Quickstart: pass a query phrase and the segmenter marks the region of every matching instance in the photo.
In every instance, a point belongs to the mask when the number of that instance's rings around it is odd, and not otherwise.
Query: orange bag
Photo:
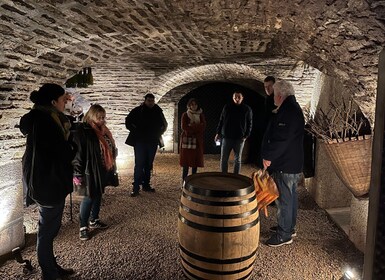
[[[258,210],[263,209],[266,217],[268,216],[268,211],[266,207],[279,197],[279,192],[277,187],[273,179],[266,170],[260,169],[252,173],[252,177],[257,196]]]

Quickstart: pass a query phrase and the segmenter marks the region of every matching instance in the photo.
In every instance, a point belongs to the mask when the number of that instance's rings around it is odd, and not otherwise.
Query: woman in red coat
[[[202,110],[199,106],[196,99],[193,98],[188,101],[187,106],[187,111],[183,113],[181,119],[181,123],[182,133],[180,139],[180,166],[183,167],[182,177],[183,181],[188,174],[189,167],[192,167],[192,174],[196,173],[198,167],[204,167],[203,153],[204,149],[203,144],[203,139],[206,122]]]

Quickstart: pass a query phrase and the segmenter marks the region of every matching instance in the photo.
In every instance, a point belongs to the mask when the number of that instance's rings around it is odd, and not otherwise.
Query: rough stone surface
[[[279,77],[284,77],[293,83],[299,103],[304,107],[309,103],[314,92],[314,82],[320,71],[302,63],[296,63],[291,59],[283,59],[278,61],[274,60],[258,60],[248,66],[236,64],[214,64],[190,68],[184,68],[159,76],[155,73],[146,70],[139,64],[127,66],[121,61],[112,61],[104,63],[99,63],[93,71],[94,85],[84,88],[70,89],[81,94],[82,98],[86,100],[88,104],[97,103],[106,108],[109,126],[117,140],[118,148],[123,151],[124,142],[127,132],[124,125],[125,117],[131,109],[143,102],[143,96],[149,91],[155,93],[157,100],[164,111],[169,125],[165,136],[170,137],[174,141],[179,138],[172,124],[178,121],[174,120],[175,108],[182,97],[190,91],[210,81],[225,81],[235,83],[256,90],[264,77],[270,73],[276,73]],[[24,114],[33,105],[28,99],[28,92],[21,94],[14,93],[10,99],[7,111],[7,118],[0,119],[0,124],[7,128],[2,133],[7,135],[8,139],[17,141],[24,140],[21,134],[15,127],[19,121],[19,115]],[[7,148],[0,156],[5,161],[16,158],[19,147],[15,149]],[[167,146],[166,151],[175,151],[172,146]],[[258,94],[265,94],[261,90]],[[147,74],[137,74],[142,72]]]
[[[310,194],[319,206],[325,209],[346,207],[350,206],[352,194],[348,188],[344,185],[338,177],[333,168],[332,164],[324,146],[324,143],[317,142],[316,161],[315,166],[315,173],[314,177],[307,179],[307,183],[306,185]]]
[[[365,251],[366,243],[367,232],[368,212],[369,200],[359,200],[352,196],[351,209],[351,218],[349,232],[348,234],[350,239],[355,245],[359,249],[363,252]]]
[[[383,46],[385,9],[381,1],[350,0],[320,1],[241,1],[237,0],[193,1],[133,1],[111,0],[85,1],[80,0],[60,1],[19,1],[1,0],[0,5],[0,92],[5,94],[0,103],[0,111],[7,119],[13,117],[8,115],[10,109],[26,109],[29,92],[44,82],[63,83],[82,68],[91,66],[100,70],[99,82],[110,86],[110,99],[98,86],[92,89],[113,107],[130,109],[136,104],[144,92],[150,90],[155,92],[159,98],[179,86],[191,83],[215,81],[240,81],[244,84],[251,81],[261,81],[265,75],[270,74],[296,81],[297,88],[311,92],[314,80],[306,74],[306,69],[316,69],[342,83],[346,92],[357,100],[362,110],[373,122],[378,63],[378,55]],[[17,110],[16,119],[24,110]]]
[[[130,169],[120,171],[122,185],[116,188],[108,188],[102,202],[101,218],[111,226],[105,231],[92,231],[92,238],[85,242],[79,240],[77,215],[79,208],[79,200],[74,199],[74,222],[69,221],[69,207],[67,202],[61,231],[55,242],[55,250],[61,264],[67,267],[73,267],[76,271],[76,275],[68,279],[141,279],[145,280],[154,279],[186,279],[183,275],[180,265],[177,234],[178,209],[180,200],[181,174],[177,155],[167,154],[158,154],[154,166],[153,185],[156,189],[156,193],[141,193],[139,197],[133,198],[129,197],[133,177],[131,164],[124,165]],[[297,228],[297,234],[292,245],[275,248],[271,248],[263,244],[270,235],[269,228],[276,224],[276,208],[269,206],[269,217],[261,216],[260,243],[257,252],[257,259],[250,279],[290,279],[294,280],[323,279],[340,279],[345,268],[350,267],[360,274],[362,270],[363,256],[347,238],[343,231],[336,226],[328,217],[325,211],[318,207],[302,186],[299,190],[299,207]],[[8,260],[0,264],[0,279],[40,279],[35,252],[36,225],[37,209],[33,208],[25,211],[27,231],[27,245],[22,251],[23,257],[32,261],[35,271],[29,274],[23,274],[22,269],[14,260]],[[217,171],[219,167],[219,157],[206,156],[205,168],[199,171]],[[249,165],[242,165],[242,174],[249,176],[254,169]]]

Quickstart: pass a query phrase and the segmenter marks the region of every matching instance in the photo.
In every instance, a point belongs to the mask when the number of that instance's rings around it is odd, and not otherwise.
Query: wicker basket
[[[362,199],[367,198],[369,192],[371,171],[371,166],[372,138],[369,136],[365,136],[365,139],[353,140],[338,143],[334,142],[325,143],[326,150],[330,157],[337,175],[340,179],[356,198]]]

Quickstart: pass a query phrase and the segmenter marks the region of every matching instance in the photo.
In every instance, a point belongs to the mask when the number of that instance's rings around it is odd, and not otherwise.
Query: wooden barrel
[[[255,190],[251,179],[247,177],[228,173],[210,172],[195,174],[186,178],[184,185],[179,209],[178,234],[182,267],[185,275],[190,279],[248,279],[252,272],[256,252],[259,242],[259,235],[260,227]]]

